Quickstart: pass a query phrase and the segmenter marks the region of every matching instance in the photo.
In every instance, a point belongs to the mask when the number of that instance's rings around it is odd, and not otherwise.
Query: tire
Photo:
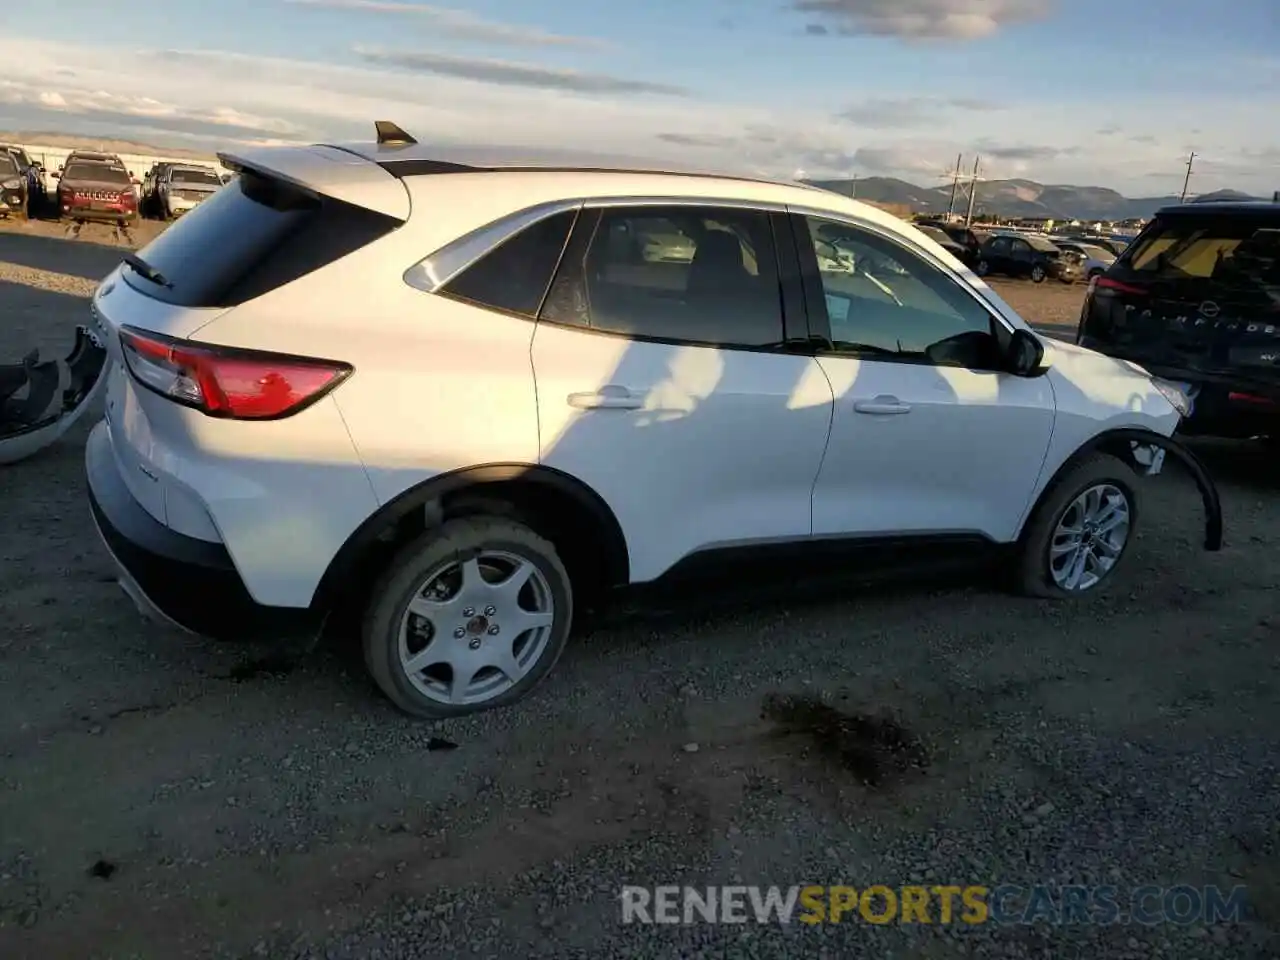
[[[1088,273],[1088,279],[1092,280],[1102,275],[1104,271],[1098,268],[1095,268]]]
[[[1096,595],[1112,583],[1130,551],[1140,516],[1139,477],[1125,462],[1111,455],[1095,453],[1080,460],[1050,487],[1034,510],[1018,543],[1015,569],[1017,590],[1024,595],[1043,598],[1080,600]],[[1109,488],[1122,496],[1129,513],[1123,541],[1105,572],[1096,560],[1093,564],[1086,563],[1086,571],[1098,577],[1095,583],[1084,582],[1079,588],[1065,587],[1054,577],[1050,550],[1058,540],[1058,528],[1072,510],[1078,511],[1077,500],[1089,490]],[[1112,552],[1103,548],[1093,555]],[[1066,554],[1068,561],[1073,554]]]
[[[382,692],[401,710],[416,717],[431,719],[455,717],[510,705],[524,698],[553,669],[567,642],[574,612],[571,581],[553,545],[519,522],[501,517],[471,516],[450,521],[416,539],[395,556],[371,594],[365,612],[362,637],[366,668]],[[495,584],[470,582],[472,601],[462,591],[441,600],[436,620],[408,616],[408,604],[437,582],[447,594],[463,563],[475,560],[480,566],[467,568],[477,577],[483,569],[500,578],[504,562],[528,564],[529,582],[516,599],[487,593]],[[525,602],[550,607],[550,623],[511,634],[501,633],[501,620],[529,612]],[[464,699],[450,697],[455,661],[489,686]],[[509,652],[512,676],[486,662]],[[405,657],[426,655],[421,668],[411,674]],[[417,633],[401,628],[414,625]]]
[[[1031,281],[1038,284],[1044,282],[1047,276],[1046,272],[1043,266],[1036,264],[1031,268],[1030,275]]]
[[[990,275],[990,266],[988,262],[984,260],[979,260],[976,265],[975,269],[976,275],[984,277]]]

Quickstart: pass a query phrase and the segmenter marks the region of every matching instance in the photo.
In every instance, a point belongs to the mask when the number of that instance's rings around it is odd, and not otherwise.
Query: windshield
[[[87,162],[74,162],[67,166],[63,174],[63,180],[77,180],[128,185],[131,181],[126,170],[122,167],[105,163]]]
[[[221,186],[221,181],[212,171],[195,169],[173,169],[170,179],[173,184],[196,185]]]
[[[1127,267],[1135,273],[1168,279],[1229,279],[1243,270],[1269,287],[1280,282],[1280,226],[1265,226],[1256,218],[1227,216],[1214,218],[1178,217],[1158,222],[1133,245],[1126,258]]]
[[[1058,252],[1059,248],[1055,244],[1048,240],[1040,237],[1028,236],[1022,237],[1033,249],[1044,252]]]
[[[0,176],[19,172],[19,168],[17,160],[12,154],[5,152],[0,152]]]
[[[936,227],[928,226],[918,228],[926,235],[937,242],[944,244],[951,244],[956,242],[942,230]]]

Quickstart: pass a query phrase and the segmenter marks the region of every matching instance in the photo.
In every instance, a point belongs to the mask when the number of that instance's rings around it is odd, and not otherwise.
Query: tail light
[[[1148,292],[1142,288],[1121,282],[1104,276],[1097,277],[1096,289],[1101,290],[1110,290],[1123,294],[1143,296]]]
[[[119,333],[125,361],[134,378],[145,387],[180,404],[191,407],[211,417],[245,420],[271,420],[291,416],[317,401],[349,376],[354,368],[341,362],[191,343],[124,326]]]

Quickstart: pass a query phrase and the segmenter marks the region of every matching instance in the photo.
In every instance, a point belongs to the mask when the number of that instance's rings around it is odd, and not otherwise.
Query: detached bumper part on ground
[[[133,497],[120,474],[111,446],[109,425],[104,421],[95,427],[86,446],[85,465],[90,505],[96,526],[106,548],[121,571],[122,586],[147,617],[172,622],[184,630],[219,639],[285,638],[315,634],[322,624],[322,618],[308,610],[267,607],[256,602],[248,592],[224,545],[184,536],[156,521]]]

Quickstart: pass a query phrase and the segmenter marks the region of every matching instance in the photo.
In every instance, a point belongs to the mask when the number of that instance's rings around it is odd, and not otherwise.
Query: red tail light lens
[[[350,365],[339,362],[191,343],[124,326],[119,334],[126,363],[134,378],[144,386],[176,402],[198,410],[211,417],[247,420],[271,420],[290,416],[311,405],[343,381],[353,371]]]
[[[1142,288],[1124,283],[1104,276],[1097,277],[1096,289],[1105,290],[1111,290],[1119,293],[1143,296],[1148,292]]]

